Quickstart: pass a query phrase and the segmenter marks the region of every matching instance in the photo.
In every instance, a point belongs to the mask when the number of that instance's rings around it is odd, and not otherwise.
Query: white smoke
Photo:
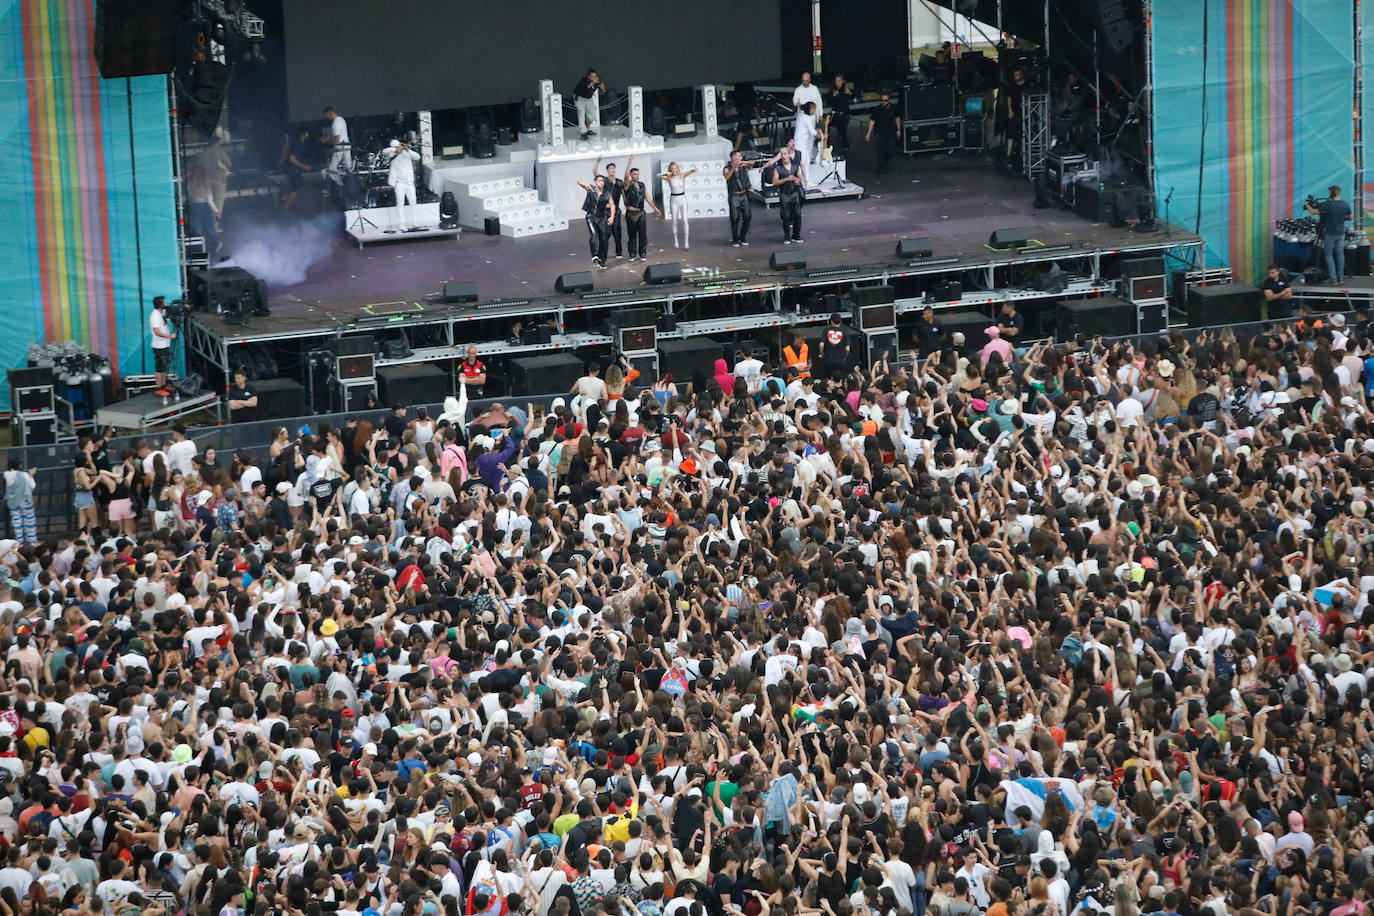
[[[310,268],[328,257],[332,249],[339,220],[338,214],[326,213],[307,221],[286,225],[268,225],[243,233],[233,247],[228,260],[220,265],[242,268],[276,288],[291,286],[304,281]]]

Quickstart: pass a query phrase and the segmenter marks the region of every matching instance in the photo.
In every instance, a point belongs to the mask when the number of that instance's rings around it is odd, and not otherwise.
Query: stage
[[[863,200],[812,201],[803,209],[803,243],[784,247],[777,213],[755,203],[749,247],[731,248],[727,218],[693,220],[689,248],[674,249],[668,222],[649,216],[649,264],[680,264],[683,283],[652,287],[644,282],[645,263],[614,259],[614,242],[606,271],[591,269],[586,230],[579,222],[560,232],[517,239],[468,231],[460,239],[408,240],[360,251],[342,235],[302,282],[270,290],[271,318],[252,318],[246,326],[228,327],[218,315],[197,312],[190,325],[187,343],[208,375],[234,365],[233,347],[252,344],[297,347],[297,357],[335,337],[407,330],[413,352],[388,362],[451,361],[471,341],[488,360],[512,354],[607,345],[601,321],[615,309],[650,304],[678,319],[677,326],[661,328],[660,339],[809,323],[818,317],[796,311],[806,297],[845,290],[855,282],[891,282],[901,297],[897,314],[910,314],[937,279],[962,279],[964,295],[942,307],[986,306],[1026,283],[1028,275],[1058,261],[1077,281],[1070,294],[1090,295],[1115,289],[1104,277],[1103,260],[1128,253],[1200,252],[1201,239],[1177,228],[1149,233],[1088,221],[1063,208],[1034,209],[1031,185],[996,171],[985,159],[956,157],[897,159],[888,175],[875,174],[861,144],[848,164],[848,174],[870,190]],[[511,323],[551,317],[559,323],[551,343],[523,344],[511,341]],[[995,251],[986,244],[994,230],[1024,228],[1033,243],[1021,250]],[[560,274],[592,270],[593,294],[557,295],[554,283]],[[929,237],[933,258],[902,261],[893,252],[899,239]],[[445,282],[476,283],[477,302],[451,305],[440,301]],[[775,271],[769,264],[774,252],[805,254],[805,270]],[[251,232],[253,219],[246,213],[227,228],[230,233]]]

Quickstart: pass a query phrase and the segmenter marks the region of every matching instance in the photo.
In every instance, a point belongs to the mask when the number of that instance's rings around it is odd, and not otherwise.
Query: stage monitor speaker
[[[401,403],[415,405],[442,403],[449,391],[447,374],[437,366],[430,364],[404,364],[377,368],[380,400],[385,403]]]
[[[887,304],[895,302],[895,288],[889,284],[861,286],[857,285],[851,288],[849,296],[851,302],[855,307],[872,305]]]
[[[658,347],[660,372],[673,374],[675,381],[685,383],[691,380],[695,369],[700,369],[709,376],[715,360],[725,355],[721,343],[709,337],[698,337],[679,340],[658,340]]]
[[[807,257],[804,250],[788,250],[776,251],[771,254],[769,262],[771,269],[778,271],[793,269],[805,269],[807,265]]]
[[[451,281],[444,284],[443,293],[443,301],[447,303],[474,302],[478,299],[477,285],[473,282],[459,282]]]
[[[896,257],[909,259],[931,257],[933,253],[933,247],[930,238],[920,238],[902,239],[896,244]]]
[[[1188,325],[1195,327],[1203,327],[1243,322],[1261,321],[1262,292],[1257,288],[1248,284],[1228,283],[1189,288],[1187,305]]]
[[[589,271],[578,271],[560,274],[556,280],[555,288],[558,293],[571,293],[590,292],[594,290],[593,274]]]
[[[339,357],[368,354],[374,354],[376,347],[375,340],[371,334],[337,338],[329,341],[327,346],[332,355]]]
[[[512,358],[510,364],[511,391],[515,396],[524,397],[552,393],[567,394],[583,375],[583,362],[570,352],[564,352]]]
[[[981,349],[987,342],[986,329],[993,322],[987,315],[977,312],[960,310],[949,312],[937,312],[937,321],[944,328],[947,344],[953,347],[954,333],[963,333],[965,338],[962,349],[968,351]]]
[[[1168,328],[1168,304],[1166,300],[1161,299],[1137,305],[1137,334],[1150,334],[1166,332]]]
[[[644,282],[653,285],[662,285],[682,282],[682,271],[680,263],[674,262],[662,264],[651,264],[645,270],[643,276]]]
[[[1098,299],[1078,300],[1058,303],[1055,321],[1055,340],[1061,343],[1072,341],[1078,334],[1089,339],[1097,336],[1112,337],[1128,333],[1137,326],[1135,305],[1115,297],[1103,297]]]
[[[994,231],[989,238],[988,244],[991,248],[1001,250],[1022,248],[1027,246],[1030,234],[1024,229],[1009,228]]]
[[[101,76],[106,79],[170,73],[176,67],[179,3],[175,0],[97,0],[94,34],[94,52]]]

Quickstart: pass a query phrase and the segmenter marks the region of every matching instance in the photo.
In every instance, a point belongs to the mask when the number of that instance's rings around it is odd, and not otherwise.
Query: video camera
[[[192,309],[184,300],[178,299],[167,304],[164,308],[164,316],[169,323],[184,321],[189,315]]]

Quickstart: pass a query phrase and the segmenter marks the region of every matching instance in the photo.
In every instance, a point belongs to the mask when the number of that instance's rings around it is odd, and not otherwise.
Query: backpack
[[[1071,668],[1076,668],[1082,659],[1084,648],[1082,641],[1077,636],[1069,635],[1064,638],[1057,654]]]

